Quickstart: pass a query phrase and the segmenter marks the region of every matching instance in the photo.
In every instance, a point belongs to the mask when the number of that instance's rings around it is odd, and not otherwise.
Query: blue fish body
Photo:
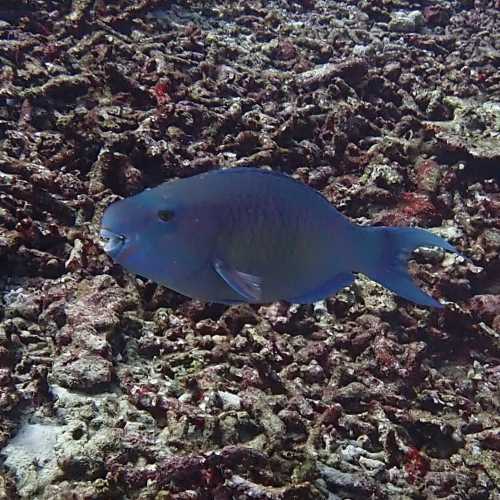
[[[101,235],[106,241],[105,250],[113,259],[130,271],[153,280],[192,298],[219,303],[265,303],[281,300],[297,303],[312,303],[333,294],[352,283],[356,272],[363,273],[405,298],[422,305],[442,307],[440,303],[415,286],[407,270],[406,262],[412,251],[419,246],[437,246],[456,253],[455,248],[443,239],[425,230],[412,228],[364,227],[353,224],[330,204],[321,194],[304,184],[285,175],[253,168],[235,168],[210,172],[169,182],[113,204],[104,212]]]

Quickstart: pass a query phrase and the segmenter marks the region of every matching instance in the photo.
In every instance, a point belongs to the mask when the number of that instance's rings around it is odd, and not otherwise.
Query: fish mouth
[[[123,235],[115,233],[107,229],[103,228],[100,232],[100,236],[103,244],[104,251],[112,257],[115,257],[123,246],[127,238]]]

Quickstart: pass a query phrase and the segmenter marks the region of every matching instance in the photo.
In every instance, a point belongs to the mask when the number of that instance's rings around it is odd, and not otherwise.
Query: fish
[[[111,204],[104,212],[100,232],[105,251],[112,260],[131,272],[163,285],[188,297],[202,301],[226,304],[250,303],[257,304],[285,301],[290,303],[309,304],[322,300],[351,285],[357,273],[361,273],[402,297],[419,305],[440,308],[445,306],[416,286],[407,269],[407,262],[414,250],[420,247],[437,247],[460,255],[456,248],[444,239],[424,229],[411,227],[363,226],[351,222],[318,191],[286,174],[252,167],[235,167],[216,170],[167,182]]]

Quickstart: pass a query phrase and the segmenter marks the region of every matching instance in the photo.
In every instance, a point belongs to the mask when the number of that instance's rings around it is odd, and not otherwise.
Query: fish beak
[[[112,232],[112,231],[103,228],[100,232],[100,236],[102,240],[103,247],[105,252],[112,257],[115,257],[119,252],[126,240],[125,236],[118,234]]]

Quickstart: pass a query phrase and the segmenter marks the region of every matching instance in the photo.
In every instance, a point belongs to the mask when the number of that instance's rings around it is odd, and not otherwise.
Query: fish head
[[[139,194],[114,203],[107,208],[103,216],[100,234],[105,252],[115,261],[130,271],[163,284],[173,287],[196,268],[204,257],[205,247],[199,240],[203,233],[196,230],[192,209],[183,197],[176,196],[175,190],[168,189],[169,183],[153,189],[149,189]]]

